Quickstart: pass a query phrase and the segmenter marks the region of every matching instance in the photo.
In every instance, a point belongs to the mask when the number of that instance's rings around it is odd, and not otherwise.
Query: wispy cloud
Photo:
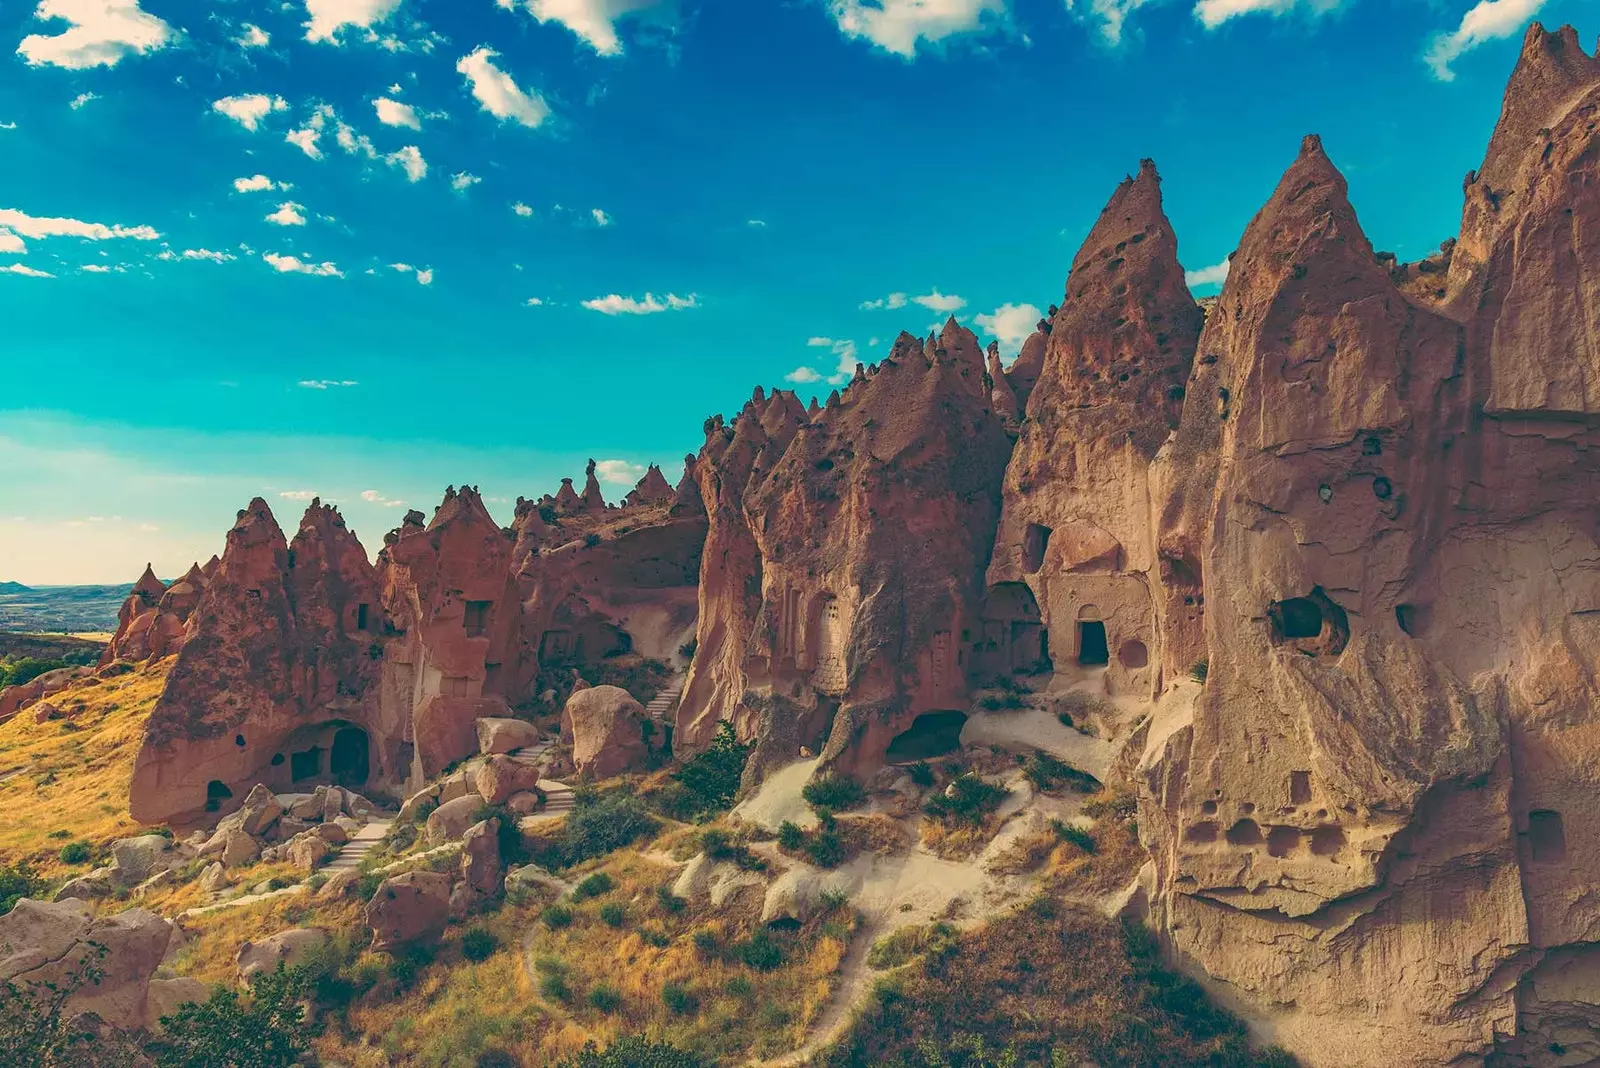
[[[412,274],[420,285],[431,285],[435,275],[431,268],[422,269],[403,262],[389,264],[391,269],[397,272]]]
[[[671,293],[665,294],[660,299],[648,292],[642,300],[615,294],[583,301],[582,307],[611,316],[626,314],[633,315],[645,315],[698,307],[697,297],[693,294],[683,297]]]
[[[616,27],[619,19],[655,6],[662,0],[523,0],[523,6],[542,23],[551,21],[564,25],[602,56],[618,56],[623,51]],[[499,6],[508,10],[516,6],[515,0],[497,0]]]
[[[286,190],[293,187],[287,183],[276,182],[263,174],[258,174],[248,177],[241,177],[233,180],[233,186],[237,192],[243,193],[263,191]]]
[[[480,177],[467,172],[461,172],[451,175],[450,183],[452,190],[459,193],[463,192],[482,181]]]
[[[234,43],[245,49],[262,48],[270,44],[270,34],[257,25],[250,23],[244,23],[241,27],[241,33],[234,39]]]
[[[599,480],[608,483],[631,486],[637,483],[646,473],[646,466],[619,459],[607,459],[596,461],[596,475]]]
[[[226,97],[213,101],[212,110],[231,119],[249,131],[255,132],[264,118],[271,113],[285,111],[289,105],[282,97],[257,93]]]
[[[992,313],[973,316],[975,324],[998,341],[1003,351],[1014,355],[1032,333],[1043,314],[1039,308],[1029,303],[1020,304],[1004,303]]]
[[[301,380],[296,384],[302,388],[324,391],[336,388],[351,388],[359,385],[359,381],[347,380],[316,379],[318,380]]]
[[[73,237],[95,241],[114,239],[157,240],[162,235],[153,228],[145,225],[131,227],[87,222],[69,218],[34,217],[15,209],[0,209],[0,226],[28,238]]]
[[[385,97],[379,97],[374,102],[375,113],[379,121],[386,126],[399,127],[407,127],[414,130],[421,130],[421,120],[416,111],[411,105]]]
[[[907,59],[913,58],[921,44],[934,45],[956,36],[988,31],[1004,25],[1007,17],[1007,0],[828,0],[829,12],[846,37],[866,39],[878,47]]]
[[[1456,31],[1438,34],[1433,40],[1424,58],[1436,78],[1441,81],[1453,81],[1455,77],[1451,64],[1465,53],[1491,40],[1502,39],[1516,34],[1544,6],[1545,0],[1482,0],[1467,11]]]
[[[863,310],[897,310],[905,307],[908,302],[908,294],[901,292],[894,292],[885,297],[862,302],[859,307]]]
[[[69,24],[67,28],[51,34],[35,34],[24,37],[16,50],[30,66],[50,65],[77,70],[100,66],[114,66],[129,54],[143,54],[161,49],[177,37],[176,31],[161,19],[141,10],[138,0],[41,0],[34,12],[36,20],[63,21]]]
[[[89,103],[102,98],[98,94],[91,92],[84,92],[77,95],[69,104],[70,110],[80,110]]]
[[[301,260],[298,256],[269,252],[263,254],[262,259],[280,273],[296,273],[324,277],[344,277],[343,273],[331,262],[315,263]]]
[[[279,204],[277,210],[265,217],[265,221],[278,226],[304,226],[307,222],[302,212],[304,206],[291,201]]]
[[[308,502],[321,496],[317,491],[309,490],[285,490],[278,493],[278,497],[288,500],[300,502]]]
[[[379,491],[374,489],[368,489],[360,493],[362,500],[385,507],[404,507],[408,503],[404,500],[388,498]]]
[[[428,165],[417,146],[406,146],[384,157],[389,166],[402,169],[410,182],[415,183],[423,179],[428,172]]]
[[[1185,272],[1185,281],[1191,288],[1212,285],[1219,285],[1226,281],[1230,271],[1231,261],[1226,258],[1220,262],[1211,266]]]
[[[306,41],[339,44],[341,31],[348,27],[367,30],[388,20],[400,6],[401,0],[305,0],[305,7],[309,20],[303,24],[306,30],[305,37]]]
[[[499,54],[486,47],[480,47],[457,62],[456,69],[469,80],[472,93],[483,109],[501,121],[513,121],[528,128],[537,128],[549,117],[550,109],[539,93],[522,89],[512,78],[492,62]]]
[[[55,274],[33,268],[21,263],[14,263],[4,266],[0,266],[0,273],[7,273],[35,278],[54,278]]]

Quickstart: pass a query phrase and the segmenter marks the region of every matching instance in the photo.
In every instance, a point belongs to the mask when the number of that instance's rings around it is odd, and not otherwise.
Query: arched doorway
[[[964,712],[952,710],[926,713],[917,717],[908,729],[895,737],[890,743],[885,754],[886,763],[894,764],[914,763],[953,752],[960,748],[960,736],[967,718]]]
[[[1110,657],[1105,625],[1101,618],[1100,612],[1096,605],[1083,605],[1078,614],[1078,652],[1077,661],[1080,666],[1091,667],[1108,665]]]
[[[364,786],[370,774],[369,757],[369,741],[366,731],[357,727],[343,727],[335,733],[330,751],[329,772],[340,785],[353,788]]]
[[[990,590],[983,609],[982,632],[974,648],[974,669],[980,674],[998,674],[1005,675],[1050,669],[1045,630],[1041,623],[1041,614],[1032,590],[1024,583],[999,583]]]

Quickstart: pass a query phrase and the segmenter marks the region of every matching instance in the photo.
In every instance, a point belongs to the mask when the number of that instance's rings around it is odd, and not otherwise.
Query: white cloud
[[[0,254],[11,254],[20,255],[26,253],[27,249],[26,245],[21,237],[7,229],[0,229]]]
[[[237,178],[232,182],[235,190],[240,193],[263,191],[284,190],[292,188],[289,184],[276,182],[261,173],[253,176]]]
[[[414,130],[421,130],[421,121],[415,109],[409,105],[384,96],[374,100],[374,106],[377,117],[382,124],[395,127],[408,127]]]
[[[207,261],[220,264],[234,260],[234,256],[229,253],[200,248],[184,250],[181,255],[183,260],[198,261]]]
[[[13,130],[17,129],[17,125],[15,121],[10,121],[8,122],[0,122],[0,130]]]
[[[534,212],[533,208],[525,203],[518,201],[511,206],[511,210],[517,215],[524,218],[532,216]]]
[[[409,264],[403,263],[394,263],[389,265],[391,269],[397,272],[414,274],[417,282],[421,285],[431,285],[434,277],[433,269],[429,268],[425,269],[416,268]]]
[[[280,273],[298,273],[322,277],[344,277],[343,273],[332,262],[315,263],[303,261],[297,256],[269,252],[263,254],[262,259]],[[342,385],[353,385],[356,383],[332,383]],[[325,383],[324,385],[312,388],[327,388]]]
[[[346,154],[358,154],[370,159],[376,159],[379,153],[366,135],[359,134],[348,124],[341,120],[336,120],[336,128],[335,141]],[[392,156],[389,161],[392,165],[394,161]]]
[[[359,382],[352,380],[339,380],[323,379],[321,380],[301,380],[297,383],[298,387],[324,391],[334,388],[347,388],[359,386]]]
[[[786,380],[794,383],[805,384],[819,382],[824,378],[820,373],[809,367],[801,366],[783,376]]]
[[[616,56],[622,51],[616,28],[617,21],[628,14],[655,6],[661,0],[525,0],[526,9],[542,23],[553,21],[565,26],[601,55]],[[496,0],[502,8],[511,9],[513,0]]]
[[[305,8],[310,20],[304,23],[306,30],[305,39],[309,41],[327,41],[337,44],[336,35],[345,25],[367,29],[385,21],[399,8],[402,0],[305,0]]]
[[[626,314],[645,315],[698,307],[697,297],[693,294],[683,297],[669,293],[658,299],[654,294],[647,293],[643,300],[614,294],[599,298],[582,301],[582,307],[611,316]]]
[[[319,144],[321,134],[330,118],[335,118],[331,105],[319,104],[314,109],[305,126],[291,131],[285,137],[286,142],[298,146],[310,159],[319,160],[325,156]]]
[[[234,39],[236,44],[245,49],[265,47],[270,43],[270,35],[260,27],[251,23],[243,23],[240,35]]]
[[[301,502],[308,502],[321,496],[318,492],[310,490],[286,490],[279,493],[280,498]]]
[[[1097,24],[1102,39],[1111,46],[1119,45],[1122,41],[1124,24],[1132,13],[1150,0],[1091,0],[1085,7],[1076,9],[1079,18],[1092,24]],[[1075,7],[1069,1],[1068,8]]]
[[[911,298],[912,302],[936,312],[947,313],[953,312],[965,306],[967,302],[963,297],[941,294],[936,288],[928,294]]]
[[[953,36],[990,29],[1004,21],[1007,15],[1007,0],[829,0],[829,10],[842,33],[851,38],[865,38],[884,50],[908,58],[913,58],[920,43],[934,44]]]
[[[1221,263],[1203,268],[1185,272],[1185,281],[1191,287],[1210,285],[1219,285],[1227,280],[1230,269],[1230,260],[1225,258]]]
[[[1285,15],[1303,7],[1316,16],[1340,7],[1345,0],[1197,0],[1194,9],[1195,17],[1208,29],[1213,29],[1232,18],[1250,14]]]
[[[77,95],[73,100],[69,102],[69,108],[73,110],[79,110],[92,101],[102,98],[98,94],[91,92],[84,92]]]
[[[451,176],[450,182],[452,190],[458,192],[463,192],[482,181],[480,177],[467,172],[459,172]]]
[[[862,302],[859,307],[863,310],[897,310],[905,307],[909,301],[906,293],[896,291],[883,298]]]
[[[303,226],[307,223],[302,211],[304,206],[291,201],[281,203],[276,211],[266,216],[265,221],[280,226]]]
[[[531,128],[536,128],[548,118],[550,111],[543,98],[536,92],[527,92],[520,88],[511,77],[497,67],[492,60],[499,54],[486,47],[480,47],[457,62],[456,69],[470,80],[473,94],[484,110],[503,121],[510,120]]]
[[[406,146],[385,156],[385,160],[391,167],[401,167],[405,172],[409,181],[415,183],[425,177],[428,171],[428,166],[419,149],[415,146]]]
[[[80,270],[89,273],[112,273],[113,268],[107,265],[93,264],[81,266]]]
[[[408,503],[404,500],[388,498],[379,491],[372,489],[361,491],[360,497],[365,501],[387,507],[404,507]]]
[[[766,228],[768,225],[766,221],[759,219],[748,219],[746,225],[751,228]]]
[[[55,278],[53,274],[32,268],[20,263],[14,263],[0,268],[0,273],[8,273],[37,278]]]
[[[817,336],[808,338],[807,347],[827,348],[837,359],[835,371],[826,378],[832,384],[839,385],[849,381],[853,374],[858,360],[858,351],[855,341],[848,339],[837,339]],[[799,368],[787,374],[786,379],[795,382],[815,382],[824,377],[810,368]],[[811,374],[816,377],[804,377]]]
[[[998,341],[1003,351],[1014,354],[1032,333],[1043,314],[1039,308],[1029,303],[1019,305],[1004,303],[991,314],[979,314],[973,317],[975,324]]]
[[[138,0],[40,0],[33,16],[40,21],[63,20],[71,26],[53,35],[35,34],[23,38],[16,51],[31,65],[53,65],[74,70],[100,66],[113,66],[130,53],[142,54],[160,49],[179,35],[163,20],[141,10]]]
[[[613,221],[607,213],[597,207],[591,210],[591,215],[596,225],[603,228],[612,225]]]
[[[546,302],[542,299],[537,297],[530,297],[524,302],[524,306],[533,307],[543,306]]]
[[[1442,81],[1453,81],[1455,76],[1450,65],[1462,55],[1488,41],[1512,36],[1543,7],[1545,0],[1482,0],[1465,13],[1459,26],[1454,32],[1437,34],[1424,58],[1436,78]]]
[[[213,101],[212,110],[236,121],[247,130],[254,132],[259,127],[260,121],[270,113],[286,110],[288,104],[282,97],[257,93],[226,97]]]
[[[608,483],[633,486],[647,473],[644,466],[618,459],[596,461],[596,475],[599,480]]]
[[[0,228],[8,229],[27,238],[40,239],[51,237],[75,237],[94,241],[127,238],[141,240],[157,240],[161,235],[149,226],[126,227],[119,225],[110,226],[67,218],[32,217],[16,209],[0,209]]]

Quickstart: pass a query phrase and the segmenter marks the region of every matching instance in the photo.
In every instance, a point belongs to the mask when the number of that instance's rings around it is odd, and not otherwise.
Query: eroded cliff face
[[[118,627],[101,658],[101,667],[120,659],[127,660],[157,659],[178,652],[186,638],[186,624],[207,584],[206,574],[196,563],[186,574],[169,587],[158,579],[149,564],[119,611]]]
[[[1155,481],[1162,547],[1201,561],[1208,678],[1189,715],[1170,711],[1147,758],[1140,824],[1154,857],[1155,914],[1180,954],[1232,987],[1308,1065],[1383,1064],[1582,1063],[1594,1058],[1595,988],[1581,995],[1600,916],[1591,906],[1600,850],[1589,808],[1595,795],[1596,689],[1596,600],[1600,561],[1593,516],[1596,352],[1596,124],[1600,71],[1569,34],[1532,29],[1480,179],[1474,175],[1444,299],[1413,300],[1398,289],[1361,231],[1339,175],[1312,138],[1245,236],[1203,336],[1180,427]]]

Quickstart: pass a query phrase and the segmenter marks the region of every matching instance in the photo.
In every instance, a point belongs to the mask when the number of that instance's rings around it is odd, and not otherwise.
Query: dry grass
[[[0,777],[20,771],[0,784],[0,864],[27,859],[46,878],[58,879],[84,873],[89,867],[62,865],[55,854],[68,842],[82,840],[97,847],[144,830],[128,816],[128,791],[145,721],[163,689],[171,658],[142,671],[112,678],[80,680],[50,700],[59,708],[82,707],[72,719],[35,723],[31,708],[0,726]]]
[[[286,929],[297,927],[321,927],[333,930],[358,930],[362,924],[362,903],[347,899],[320,902],[308,895],[285,895],[280,897],[235,908],[221,910],[184,921],[182,927],[188,940],[172,962],[175,972],[210,984],[236,982],[236,962],[239,949],[247,941],[256,942]]]
[[[990,860],[986,867],[989,872],[999,875],[1020,875],[1037,870],[1048,860],[1058,863],[1064,863],[1066,853],[1073,850],[1054,831],[1022,836],[1004,852]]]

